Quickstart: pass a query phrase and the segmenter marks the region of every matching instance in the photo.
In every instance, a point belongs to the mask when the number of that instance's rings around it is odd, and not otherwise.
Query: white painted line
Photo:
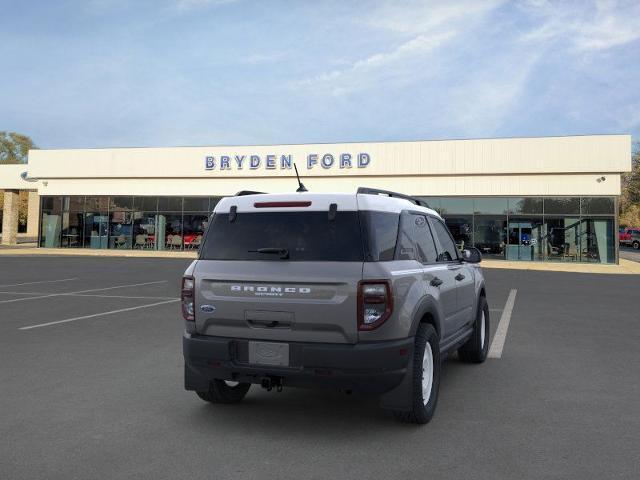
[[[126,308],[105,312],[66,319],[39,324],[22,327],[19,328],[19,330],[28,330],[48,326],[65,323],[108,315],[136,310],[139,309],[152,307],[165,304],[175,302],[180,300],[178,299],[174,299],[165,301],[149,304]]]
[[[513,309],[517,292],[517,289],[511,289],[508,297],[490,348],[488,354],[488,358],[501,358]]]
[[[7,295],[32,295],[30,296],[37,295],[43,295],[46,293],[40,292],[37,293],[33,292],[18,292],[4,291],[0,291],[0,294]]]
[[[0,304],[8,303],[31,300],[61,296],[72,294],[88,293],[89,292],[109,290],[113,289],[130,287],[147,285],[163,283],[167,283],[167,280],[163,280],[161,281],[147,282],[134,284],[118,285],[110,287],[92,289],[70,292],[60,293],[56,293],[36,296],[24,298],[5,300],[0,301]]]
[[[56,295],[62,296],[81,297],[92,297],[107,298],[130,299],[175,299],[179,297],[161,296],[137,296],[115,295],[88,294],[72,293],[61,293]],[[0,291],[0,295],[16,295],[39,296],[45,296],[50,295],[46,292],[20,292],[4,291]]]
[[[71,281],[76,280],[79,278],[76,277],[72,278],[63,279],[55,280],[51,280],[39,281],[29,282],[14,284],[10,284],[0,285],[0,288],[4,288],[11,287],[29,285],[47,283],[53,283]]]
[[[181,300],[177,297],[161,296],[129,296],[111,295],[89,294],[65,294],[60,296],[86,297],[110,298],[125,299],[162,299]]]

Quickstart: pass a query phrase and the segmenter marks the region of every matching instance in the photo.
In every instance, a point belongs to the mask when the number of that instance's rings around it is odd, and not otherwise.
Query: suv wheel
[[[633,248],[637,250],[640,249],[640,242],[636,241],[634,241],[632,245]]]
[[[467,341],[458,350],[459,358],[463,361],[473,363],[481,363],[485,361],[487,356],[490,330],[489,319],[489,309],[485,297],[480,297],[479,302],[477,316],[474,325],[473,333]]]
[[[398,411],[394,412],[396,418],[405,422],[420,424],[427,424],[431,419],[435,411],[438,396],[440,376],[440,356],[438,335],[432,325],[422,323],[416,332],[413,365],[413,379],[412,398],[409,399],[412,407],[410,411]]]
[[[196,393],[202,400],[213,403],[218,403],[227,404],[238,403],[243,400],[251,386],[251,383],[241,383],[232,381],[215,379],[210,383],[209,390],[205,391],[196,391]]]

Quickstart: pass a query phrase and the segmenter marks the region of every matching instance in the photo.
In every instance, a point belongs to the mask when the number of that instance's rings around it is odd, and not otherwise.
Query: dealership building
[[[220,198],[245,190],[268,192],[291,192],[298,188],[293,167],[295,163],[306,186],[311,192],[355,192],[361,186],[400,192],[419,197],[442,215],[460,247],[476,245],[488,258],[512,260],[614,263],[618,262],[617,215],[622,173],[631,170],[631,137],[627,135],[593,135],[585,136],[292,145],[30,150],[28,164],[0,166],[0,189],[4,190],[2,243],[15,243],[18,226],[19,191],[29,190],[26,234],[35,237],[40,247],[106,249],[196,250],[211,213]]]

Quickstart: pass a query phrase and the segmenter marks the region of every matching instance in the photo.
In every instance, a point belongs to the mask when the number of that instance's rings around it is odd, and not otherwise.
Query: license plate
[[[249,341],[249,363],[254,364],[278,366],[289,366],[289,346],[287,343],[257,342]]]

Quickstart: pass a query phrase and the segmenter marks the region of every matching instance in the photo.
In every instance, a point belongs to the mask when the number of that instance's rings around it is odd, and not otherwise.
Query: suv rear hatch
[[[195,319],[197,332],[205,335],[264,340],[338,343],[355,343],[357,339],[357,288],[362,276],[364,254],[355,196],[330,196],[300,195],[279,195],[274,202],[274,195],[227,198],[220,202],[207,232],[195,270]]]

